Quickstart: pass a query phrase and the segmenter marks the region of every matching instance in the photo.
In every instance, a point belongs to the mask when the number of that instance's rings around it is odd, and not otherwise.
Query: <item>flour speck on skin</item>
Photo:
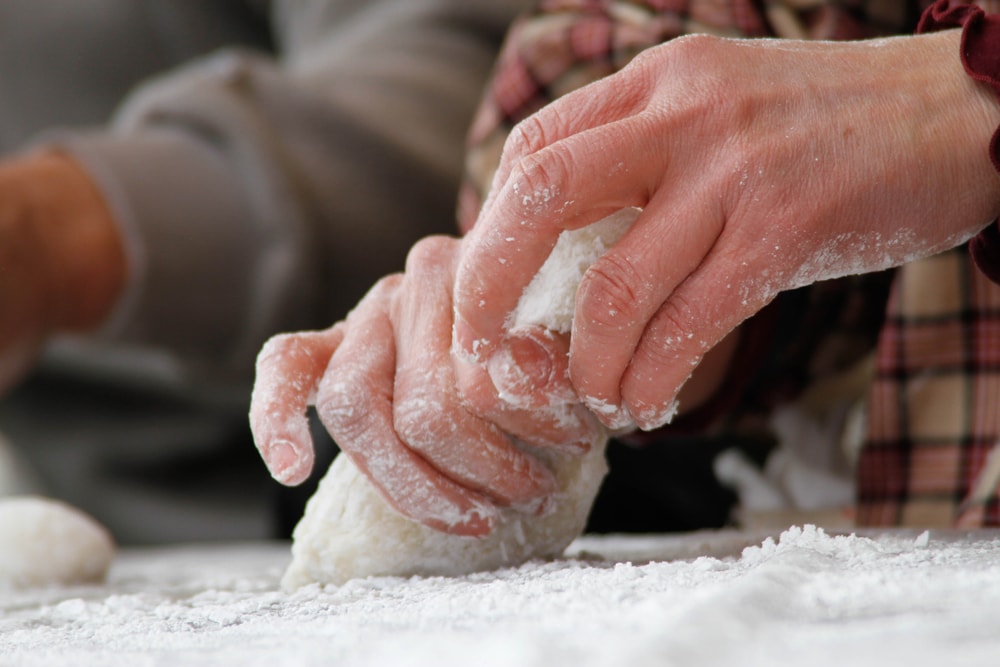
[[[372,576],[457,575],[521,564],[531,559],[558,556],[583,529],[592,504],[607,469],[604,454],[606,435],[585,454],[572,455],[554,449],[536,450],[523,446],[550,466],[559,486],[541,514],[527,513],[518,508],[500,509],[492,533],[479,539],[442,533],[406,518],[391,507],[346,455],[337,457],[307,505],[304,516],[294,531],[291,562],[281,583],[289,591],[313,583],[342,584],[353,579]],[[513,326],[539,326],[553,331],[568,332],[571,328],[576,289],[590,265],[621,237],[637,216],[636,209],[626,209],[601,222],[579,230],[563,233],[548,259],[523,294],[513,319]],[[534,205],[547,204],[556,193],[544,190],[529,198]]]

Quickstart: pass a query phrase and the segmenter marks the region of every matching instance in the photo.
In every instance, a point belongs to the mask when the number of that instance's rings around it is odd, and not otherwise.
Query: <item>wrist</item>
[[[948,30],[954,35],[960,32],[959,42],[955,50],[970,84],[975,86],[988,119],[994,129],[988,143],[988,155],[994,169],[995,182],[992,190],[994,202],[993,219],[1000,215],[1000,186],[996,176],[1000,169],[1000,15],[986,14],[982,8],[961,0],[937,0],[924,11],[917,28],[919,34],[960,27],[961,30]],[[973,259],[982,272],[995,283],[1000,283],[1000,234],[995,223],[986,228],[970,242],[969,248]]]
[[[994,91],[967,75],[959,54],[963,37],[961,29],[947,29],[906,39],[921,46],[908,55],[909,64],[916,74],[916,89],[921,90],[922,106],[916,109],[905,109],[903,113],[914,113],[920,143],[924,148],[924,158],[927,165],[952,165],[939,171],[937,179],[928,186],[943,194],[952,193],[951,211],[956,220],[967,220],[970,227],[962,229],[963,235],[983,227],[1000,214],[1000,174],[994,164],[991,145],[1000,121],[1000,101]]]
[[[15,168],[19,170],[19,187],[27,201],[27,213],[41,251],[38,260],[45,290],[45,323],[51,332],[82,332],[95,329],[109,317],[124,287],[127,270],[124,246],[110,209],[84,169],[68,156],[55,152],[37,152],[18,160]]]

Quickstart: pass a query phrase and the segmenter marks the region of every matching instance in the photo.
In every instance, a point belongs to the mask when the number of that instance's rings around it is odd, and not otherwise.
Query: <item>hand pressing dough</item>
[[[289,590],[311,583],[341,584],[351,579],[372,576],[454,575],[518,565],[532,559],[558,556],[580,534],[607,469],[604,455],[607,435],[585,456],[564,455],[550,451],[530,450],[551,466],[560,486],[544,514],[532,515],[504,509],[492,534],[478,539],[441,533],[409,519],[395,511],[346,456],[337,456],[312,498],[293,534],[292,561],[283,578],[282,586]],[[586,269],[618,239],[635,218],[635,209],[627,209],[594,225],[572,232],[564,232],[545,265],[523,294],[512,326],[539,325],[561,332],[570,332],[576,289]]]
[[[20,587],[37,586],[69,585],[98,582],[104,579],[115,552],[113,540],[106,529],[85,513],[61,502],[36,496],[12,496],[0,499],[0,584]]]

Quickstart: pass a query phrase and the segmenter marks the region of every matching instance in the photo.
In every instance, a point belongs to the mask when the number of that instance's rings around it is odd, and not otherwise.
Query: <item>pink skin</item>
[[[275,478],[286,484],[300,483],[311,473],[314,455],[304,411],[313,397],[319,416],[335,441],[398,511],[433,528],[462,535],[482,535],[490,532],[500,507],[513,507],[530,513],[542,510],[545,497],[555,490],[555,480],[546,466],[514,444],[512,436],[532,445],[578,451],[590,446],[597,436],[597,424],[576,401],[558,400],[532,409],[508,407],[499,399],[483,369],[453,362],[450,350],[453,306],[451,297],[461,241],[433,236],[417,244],[408,257],[406,273],[382,279],[345,319],[327,331],[288,334],[269,340],[259,355],[249,418],[258,448]],[[569,391],[564,360],[562,364],[562,395]],[[458,396],[460,383],[469,397],[466,403]]]
[[[491,367],[497,354],[504,358],[505,325],[521,293],[546,258],[561,230],[586,226],[625,206],[644,210],[622,240],[590,268],[578,292],[570,355],[570,375],[574,388],[606,426],[653,428],[669,420],[679,390],[706,352],[783,290],[843,275],[883,269],[952,247],[974,235],[1000,213],[1000,179],[989,161],[987,145],[1000,120],[1000,106],[992,93],[965,75],[958,56],[959,33],[953,30],[924,36],[846,43],[722,39],[703,35],[683,38],[645,52],[624,70],[555,102],[517,126],[507,142],[491,194],[468,238],[456,281],[454,347],[463,360]]]

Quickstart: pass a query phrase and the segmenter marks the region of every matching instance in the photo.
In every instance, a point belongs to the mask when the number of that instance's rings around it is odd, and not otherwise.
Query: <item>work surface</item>
[[[572,546],[567,559],[457,578],[370,579],[335,588],[309,587],[287,595],[277,585],[289,557],[287,544],[268,544],[123,551],[104,586],[0,592],[0,664],[20,666],[265,665],[491,666],[684,665],[852,665],[1000,665],[1000,533],[897,533],[833,537],[810,527],[788,530],[776,541],[734,533],[638,538],[584,538]]]

